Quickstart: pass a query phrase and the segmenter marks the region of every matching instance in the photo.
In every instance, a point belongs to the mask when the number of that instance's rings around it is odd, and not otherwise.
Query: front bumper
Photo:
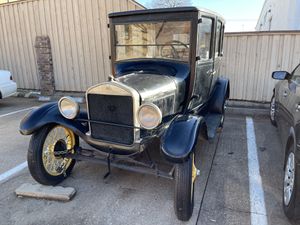
[[[143,147],[146,143],[146,141],[141,139],[137,141],[136,141],[131,145],[126,145],[110,142],[94,139],[92,138],[90,132],[86,133],[84,137],[80,137],[84,139],[85,143],[86,142],[90,145],[97,148],[97,149],[102,150],[115,152],[117,151],[118,153],[123,152],[123,153],[128,152],[133,153],[131,152],[142,151],[143,149]]]

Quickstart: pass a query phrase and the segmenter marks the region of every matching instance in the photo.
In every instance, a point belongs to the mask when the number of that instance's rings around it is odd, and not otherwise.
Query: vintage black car
[[[300,219],[300,153],[299,155],[300,147],[300,65],[298,65],[292,73],[284,71],[277,71],[272,74],[273,79],[280,80],[276,85],[273,92],[273,96],[271,100],[270,109],[270,115],[271,123],[275,126],[277,126],[280,134],[284,149],[285,155],[283,185],[283,208],[287,217],[293,220]]]
[[[196,167],[194,153],[198,137],[213,138],[218,128],[223,126],[225,102],[229,95],[229,81],[218,76],[222,54],[224,27],[225,22],[222,17],[212,12],[191,7],[145,10],[114,13],[110,14],[111,50],[112,73],[108,82],[97,84],[86,91],[87,110],[80,110],[78,104],[70,97],[64,97],[58,102],[46,104],[27,115],[21,122],[20,131],[23,135],[32,135],[28,152],[28,165],[33,178],[41,184],[54,185],[62,181],[71,173],[76,160],[89,160],[105,164],[109,169],[105,177],[109,175],[111,166],[131,171],[154,175],[175,180],[175,212],[179,220],[189,220],[193,212],[194,194],[194,183],[199,172]],[[79,138],[94,148],[86,149],[79,146]],[[155,149],[152,144],[155,139],[159,144]],[[157,152],[159,160],[154,159]]]

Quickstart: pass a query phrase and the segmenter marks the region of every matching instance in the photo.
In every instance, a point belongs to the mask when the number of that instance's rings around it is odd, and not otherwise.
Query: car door
[[[288,110],[290,114],[291,119],[290,122],[290,126],[294,126],[294,127],[299,123],[300,119],[300,66],[299,64],[293,72],[289,84],[289,91],[290,91],[289,95],[288,106]]]
[[[286,125],[287,120],[287,116],[286,114],[288,107],[288,97],[290,92],[289,87],[289,82],[288,80],[284,80],[279,82],[278,87],[277,93],[275,92],[277,94],[278,104],[278,113],[277,120],[279,128],[281,134],[285,133],[284,132],[287,128],[287,123]],[[284,136],[286,135],[282,135],[280,136]]]
[[[279,88],[279,95],[278,97],[280,102],[279,111],[279,118],[282,140],[283,138],[283,143],[286,143],[288,136],[289,136],[290,128],[294,126],[296,122],[300,120],[300,66],[298,66],[293,72],[290,79],[282,81],[282,82]]]
[[[193,95],[198,96],[193,102],[193,108],[203,104],[208,100],[212,78],[213,64],[213,54],[212,50],[213,46],[213,40],[214,18],[206,16],[203,16],[200,23],[198,25],[198,30],[197,53],[197,58],[195,72],[196,77],[195,78],[194,88]]]
[[[218,19],[216,23],[216,31],[214,41],[215,39],[214,48],[214,60],[213,69],[211,73],[211,82],[210,95],[212,91],[213,91],[214,87],[219,75],[220,75],[220,70],[221,62],[223,54],[223,46],[224,28],[225,28],[223,23],[222,21]]]

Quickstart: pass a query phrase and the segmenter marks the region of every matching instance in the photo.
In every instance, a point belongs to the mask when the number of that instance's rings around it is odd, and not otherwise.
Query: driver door
[[[214,18],[203,16],[202,18],[202,22],[198,24],[198,29],[197,54],[198,58],[196,62],[196,68],[194,90],[193,94],[198,96],[198,98],[194,100],[193,104],[193,108],[201,105],[208,100],[210,90],[210,86],[212,81],[213,66],[213,55],[212,48],[213,38]]]
[[[282,109],[281,115],[282,123],[281,123],[283,143],[286,143],[286,140],[289,134],[290,128],[295,126],[300,120],[300,66],[299,66],[293,71],[291,79],[283,81],[279,90],[279,94],[282,96],[279,96]]]

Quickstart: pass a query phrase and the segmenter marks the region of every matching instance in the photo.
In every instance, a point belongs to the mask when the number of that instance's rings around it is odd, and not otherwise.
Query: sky
[[[192,0],[192,4],[197,7],[206,8],[219,13],[226,19],[226,32],[247,31],[254,31],[257,22],[265,0]],[[151,2],[153,0],[136,0],[147,7]]]

